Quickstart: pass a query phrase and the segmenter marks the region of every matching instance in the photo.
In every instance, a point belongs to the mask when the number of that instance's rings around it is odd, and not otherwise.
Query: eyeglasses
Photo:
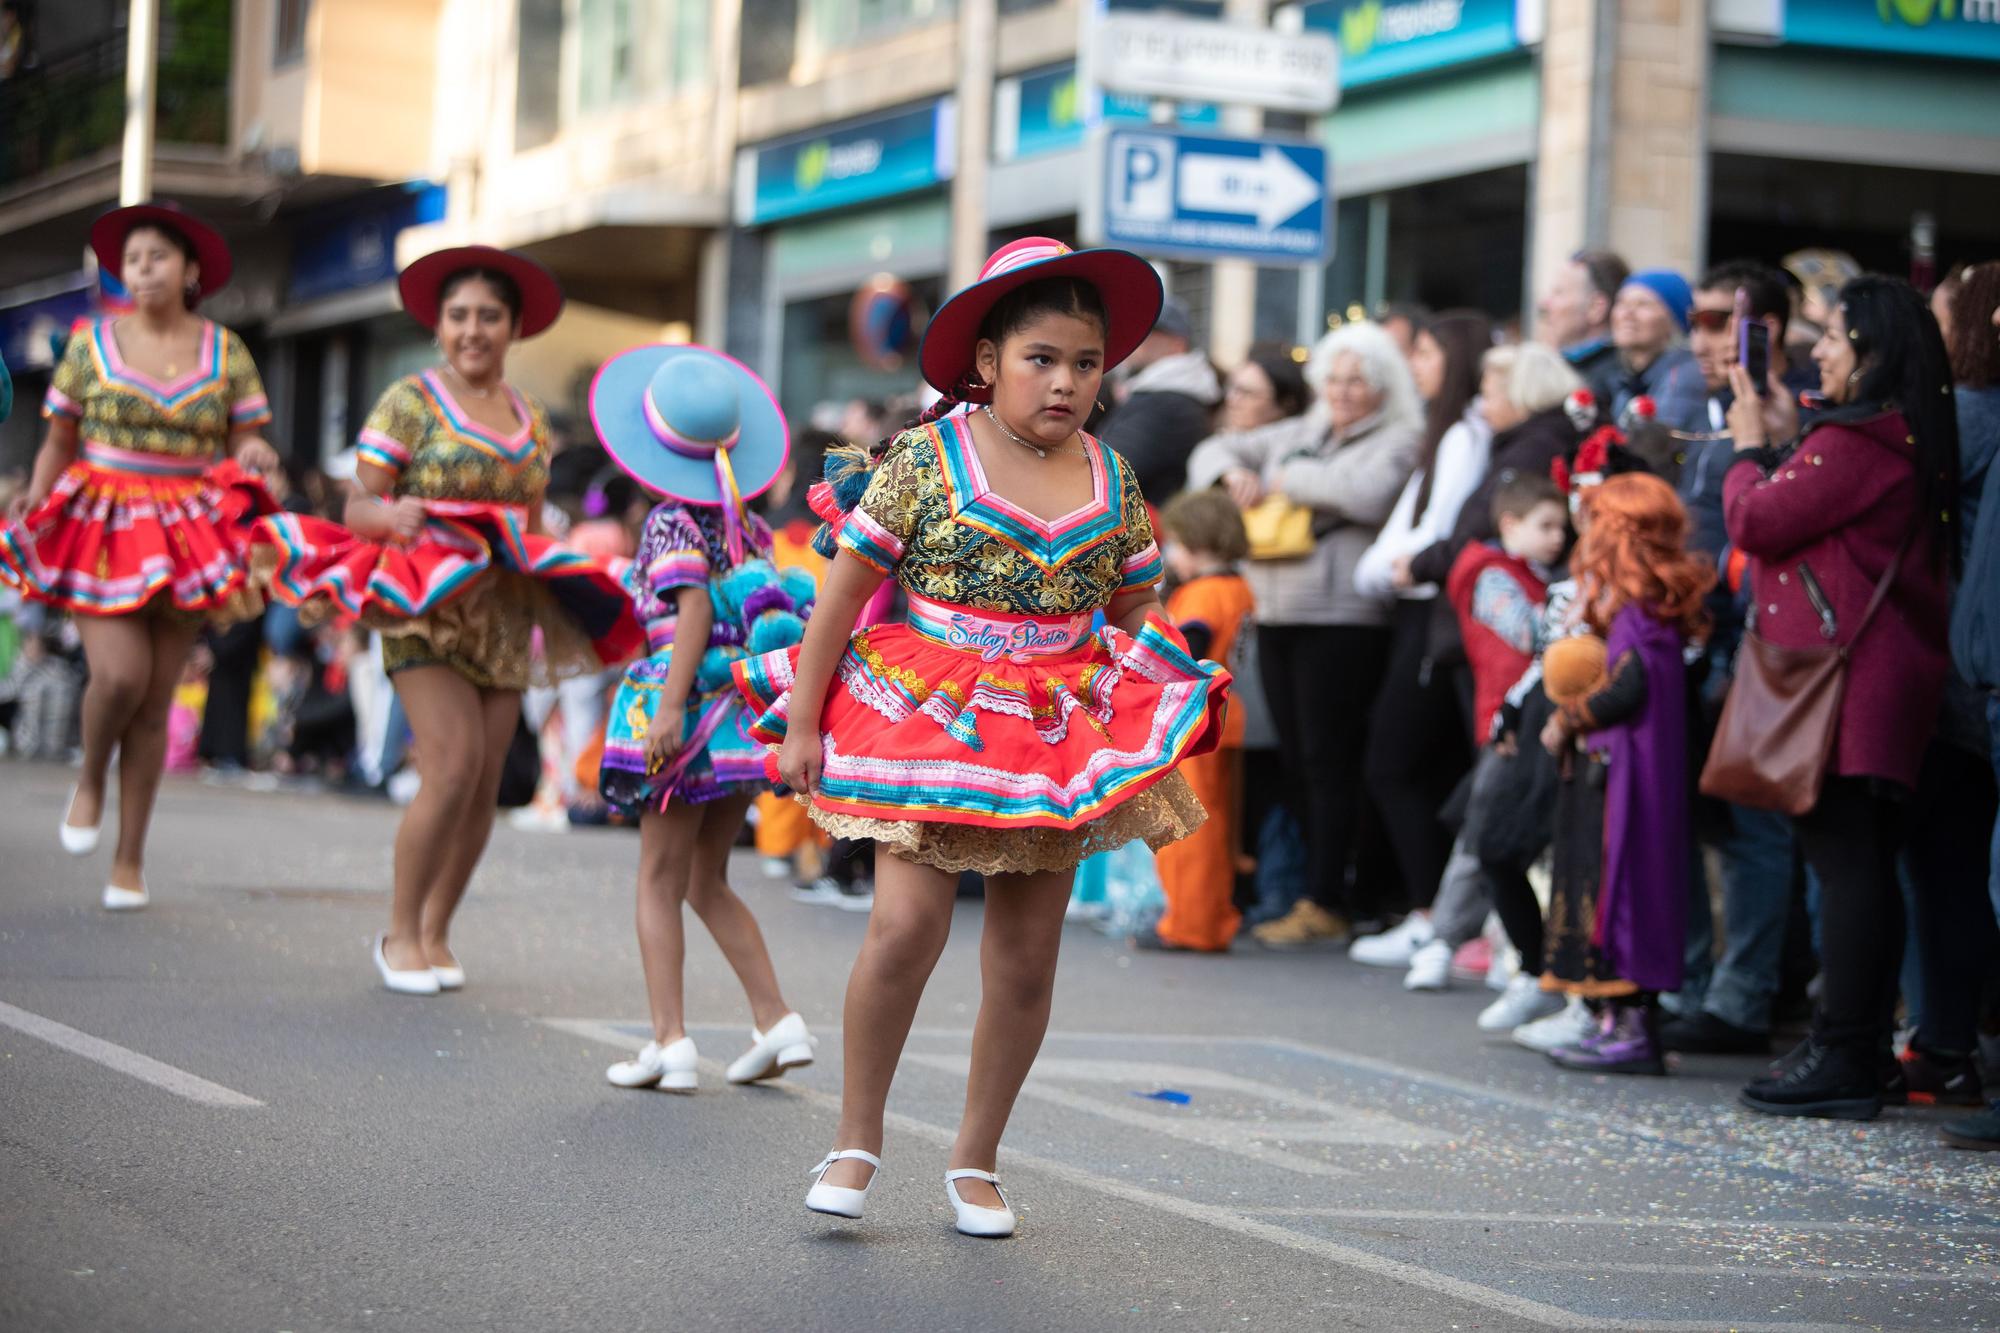
[[[1690,309],[1687,313],[1690,326],[1708,332],[1726,332],[1734,313],[1727,310],[1714,310]]]

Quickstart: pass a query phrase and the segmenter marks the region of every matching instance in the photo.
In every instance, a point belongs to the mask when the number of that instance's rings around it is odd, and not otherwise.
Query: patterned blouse
[[[239,335],[207,320],[202,323],[199,358],[193,370],[172,383],[163,383],[125,364],[120,353],[111,318],[95,319],[72,334],[45,398],[43,416],[77,421],[81,441],[128,451],[186,458],[210,458],[225,455],[231,434],[264,426],[273,417],[257,370]]]
[[[1125,460],[1090,436],[1082,436],[1095,483],[1091,503],[1054,522],[1044,521],[996,494],[988,484],[964,416],[954,416],[898,436],[873,476],[865,494],[838,533],[838,545],[870,567],[895,577],[908,591],[942,602],[1008,614],[1068,616],[1100,610],[1125,591],[1153,588],[1163,576],[1163,565],[1138,483]]]
[[[682,588],[707,587],[710,579],[727,572],[731,567],[721,508],[714,506],[684,506],[670,501],[657,506],[649,516],[627,579],[637,613],[646,628],[650,650],[657,655],[672,646],[677,617],[676,592]],[[744,532],[746,559],[771,559],[774,535],[762,518],[750,513]],[[707,646],[740,646],[743,640],[741,627],[714,617]]]
[[[394,477],[396,496],[523,505],[538,504],[546,486],[551,445],[544,411],[511,387],[505,388],[521,425],[510,435],[501,434],[475,421],[456,401],[435,369],[400,379],[382,395],[358,435],[359,458]]]

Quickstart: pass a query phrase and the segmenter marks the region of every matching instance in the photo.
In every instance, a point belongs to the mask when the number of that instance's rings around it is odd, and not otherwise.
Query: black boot
[[[1755,1081],[1743,1089],[1739,1098],[1748,1108],[1770,1115],[1866,1120],[1879,1116],[1883,1105],[1881,1071],[1869,1045],[1825,1045],[1814,1037],[1791,1055],[1771,1077]]]

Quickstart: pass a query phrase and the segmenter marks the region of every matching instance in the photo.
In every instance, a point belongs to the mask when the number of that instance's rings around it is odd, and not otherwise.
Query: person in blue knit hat
[[[1618,353],[1618,367],[1611,377],[1611,418],[1627,430],[1650,419],[1678,432],[1699,433],[1707,428],[1706,386],[1697,361],[1685,345],[1693,297],[1689,282],[1675,270],[1661,268],[1636,271],[1626,279],[1612,308],[1612,339]]]

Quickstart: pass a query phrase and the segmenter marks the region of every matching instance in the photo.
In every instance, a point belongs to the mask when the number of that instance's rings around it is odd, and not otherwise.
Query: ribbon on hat
[[[728,454],[741,438],[740,425],[718,440],[706,441],[691,439],[675,431],[660,412],[649,387],[642,400],[643,412],[648,425],[661,444],[681,456],[693,459],[712,459],[716,474],[720,506],[723,510],[725,540],[733,564],[740,564],[744,561],[747,509]]]

